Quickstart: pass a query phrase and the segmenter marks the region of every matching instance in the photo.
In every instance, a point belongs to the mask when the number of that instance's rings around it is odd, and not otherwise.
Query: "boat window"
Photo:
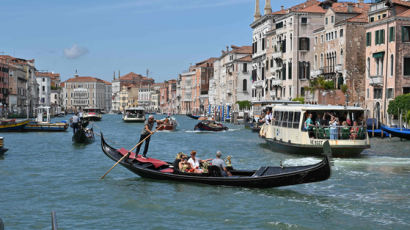
[[[278,111],[275,111],[274,114],[274,125],[276,125],[276,127],[279,123],[280,119],[279,115],[280,115]]]
[[[282,127],[287,127],[288,121],[288,112],[286,111],[283,112]]]
[[[300,118],[300,114],[302,113],[298,112],[295,112],[293,123],[293,128],[298,128],[299,126]]]
[[[288,123],[288,128],[292,128],[293,126],[293,120],[294,112],[289,112]]]

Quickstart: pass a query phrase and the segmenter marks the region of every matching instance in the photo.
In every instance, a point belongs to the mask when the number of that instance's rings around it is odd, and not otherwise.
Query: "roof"
[[[410,7],[410,3],[409,1],[397,0],[391,0],[391,1],[393,4],[405,6]]]
[[[35,61],[34,59],[28,60],[20,58],[13,57],[8,55],[0,55],[0,61],[5,62],[11,63],[10,62],[13,64],[23,64],[32,63],[32,65]]]
[[[104,80],[101,80],[107,85],[112,85],[112,83]]]
[[[234,45],[231,45],[232,51],[231,51],[232,53],[245,54],[252,54],[252,46],[243,46],[239,47]]]
[[[329,9],[331,9],[336,13],[363,13],[368,11],[370,7],[370,4],[364,3],[343,2],[336,2],[332,4],[332,5]],[[318,13],[325,13],[328,9],[326,9],[322,8],[321,3],[313,5],[310,6],[297,11],[297,12]]]
[[[209,58],[205,60],[198,63],[196,63],[195,67],[208,67],[207,63],[208,64],[214,64],[212,63],[218,59],[219,58],[212,57],[210,58]]]
[[[67,83],[70,82],[96,82],[105,83],[105,81],[101,80],[101,79],[88,76],[79,76],[77,77],[71,78],[66,81]]]
[[[248,55],[239,59],[238,60],[238,61],[247,62],[251,62],[252,60],[252,55]]]
[[[122,80],[134,80],[138,79],[143,80],[153,80],[152,78],[148,78],[139,74],[133,73],[135,72],[131,72],[127,74],[119,77],[120,82]]]
[[[39,77],[46,77],[55,78],[60,77],[60,74],[59,73],[47,72],[36,72],[36,76]]]
[[[406,11],[405,11],[398,15],[396,16],[403,17],[410,17],[410,9]]]
[[[348,106],[344,107],[346,106],[326,105],[322,105],[302,104],[290,104],[286,105],[282,104],[276,104],[272,106],[274,109],[292,111],[302,111],[311,110],[322,111],[326,111],[343,110],[343,111],[347,110],[364,111],[364,109],[360,107]]]

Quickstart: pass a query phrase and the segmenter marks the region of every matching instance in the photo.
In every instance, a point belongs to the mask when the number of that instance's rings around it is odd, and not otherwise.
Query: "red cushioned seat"
[[[167,169],[160,170],[160,172],[167,173],[173,173],[173,169],[171,168],[165,168]]]

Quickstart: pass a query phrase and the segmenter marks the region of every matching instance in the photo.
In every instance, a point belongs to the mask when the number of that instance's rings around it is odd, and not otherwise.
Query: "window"
[[[292,62],[289,62],[288,65],[288,79],[292,79]]]
[[[293,124],[293,128],[299,128],[300,116],[300,112],[295,112],[294,115]]]
[[[263,38],[262,41],[262,50],[265,50],[265,38]]]
[[[317,35],[315,38],[315,46],[317,44],[318,40]]]
[[[393,76],[394,70],[394,57],[395,56],[391,55],[390,62],[390,68],[391,66],[390,71],[390,76]]]
[[[385,40],[385,33],[384,28],[383,30],[379,30],[375,31],[375,43],[376,45],[383,44],[384,44]]]
[[[326,16],[325,21],[326,26],[328,23],[328,18]]]
[[[247,63],[243,63],[243,72],[248,72],[247,67]]]
[[[317,64],[318,59],[316,54],[315,53],[314,60],[314,69],[317,69],[318,68],[318,64],[317,66],[318,62]]]
[[[303,96],[304,98],[305,94],[305,88],[303,87],[302,86],[300,90],[301,92],[301,96]]]
[[[243,91],[247,91],[247,79],[243,79]]]
[[[374,22],[374,17],[371,17],[370,20],[370,22]]]
[[[280,23],[276,23],[276,29],[282,28],[283,26],[283,22],[278,22]]]
[[[343,29],[340,29],[340,36],[338,37],[343,37],[343,31],[344,33]]]
[[[282,67],[282,80],[286,80],[286,63],[284,63]]]
[[[45,86],[42,86],[42,90],[44,93],[45,89]]]
[[[324,41],[324,35],[321,35],[321,43],[325,42]]]
[[[368,74],[367,75],[369,79],[370,77],[370,58],[367,58],[367,64],[366,69]]]
[[[409,76],[410,76],[410,57],[404,57],[403,66],[403,72],[404,74],[402,75]]]
[[[334,16],[331,16],[331,23],[334,23]]]
[[[309,42],[309,38],[305,37],[301,37],[303,38],[299,38],[299,50],[309,50],[310,47],[308,46],[310,45]]]
[[[45,78],[42,78],[42,81],[45,82]]]
[[[410,42],[410,26],[403,26],[402,29],[402,41],[405,42]]]
[[[307,24],[307,18],[306,17],[302,17],[301,20],[301,24]]]
[[[374,88],[374,96],[373,94],[374,99],[381,99],[382,97],[382,89],[380,88]]]
[[[282,123],[282,127],[287,127],[288,121],[288,112],[286,111],[287,112],[283,112]]]
[[[390,27],[389,30],[389,42],[395,41],[395,27]]]
[[[390,99],[394,97],[393,92],[393,88],[388,88],[387,91],[387,98]]]
[[[403,87],[403,94],[407,94],[410,93],[410,87]]]
[[[366,98],[369,98],[369,88],[367,88],[367,94]]]

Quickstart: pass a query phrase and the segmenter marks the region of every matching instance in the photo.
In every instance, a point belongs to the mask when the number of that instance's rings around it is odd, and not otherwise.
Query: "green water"
[[[63,133],[1,133],[9,150],[0,160],[0,216],[5,224],[5,229],[51,229],[50,211],[56,211],[59,229],[220,229],[224,228],[241,229],[410,229],[410,197],[409,193],[410,159],[410,142],[397,139],[371,139],[372,148],[364,152],[360,158],[335,158],[331,178],[324,182],[269,189],[253,189],[159,181],[141,178],[119,165],[103,180],[98,179],[115,163],[102,153],[98,137],[92,145],[74,145],[71,140],[71,130]],[[177,152],[196,150],[200,158],[212,158],[217,150],[233,156],[233,167],[245,169],[255,169],[264,165],[279,165],[281,160],[286,165],[303,165],[318,162],[319,158],[275,153],[254,133],[240,126],[229,125],[230,131],[217,133],[200,133],[192,131],[197,121],[183,116],[176,116],[179,126],[177,131],[157,133],[151,138],[149,156],[169,161],[173,160]],[[112,146],[130,148],[138,141],[142,124],[123,123],[120,115],[104,115],[103,121],[95,123],[94,129],[103,131],[106,138]],[[69,119],[65,117],[54,121]]]

